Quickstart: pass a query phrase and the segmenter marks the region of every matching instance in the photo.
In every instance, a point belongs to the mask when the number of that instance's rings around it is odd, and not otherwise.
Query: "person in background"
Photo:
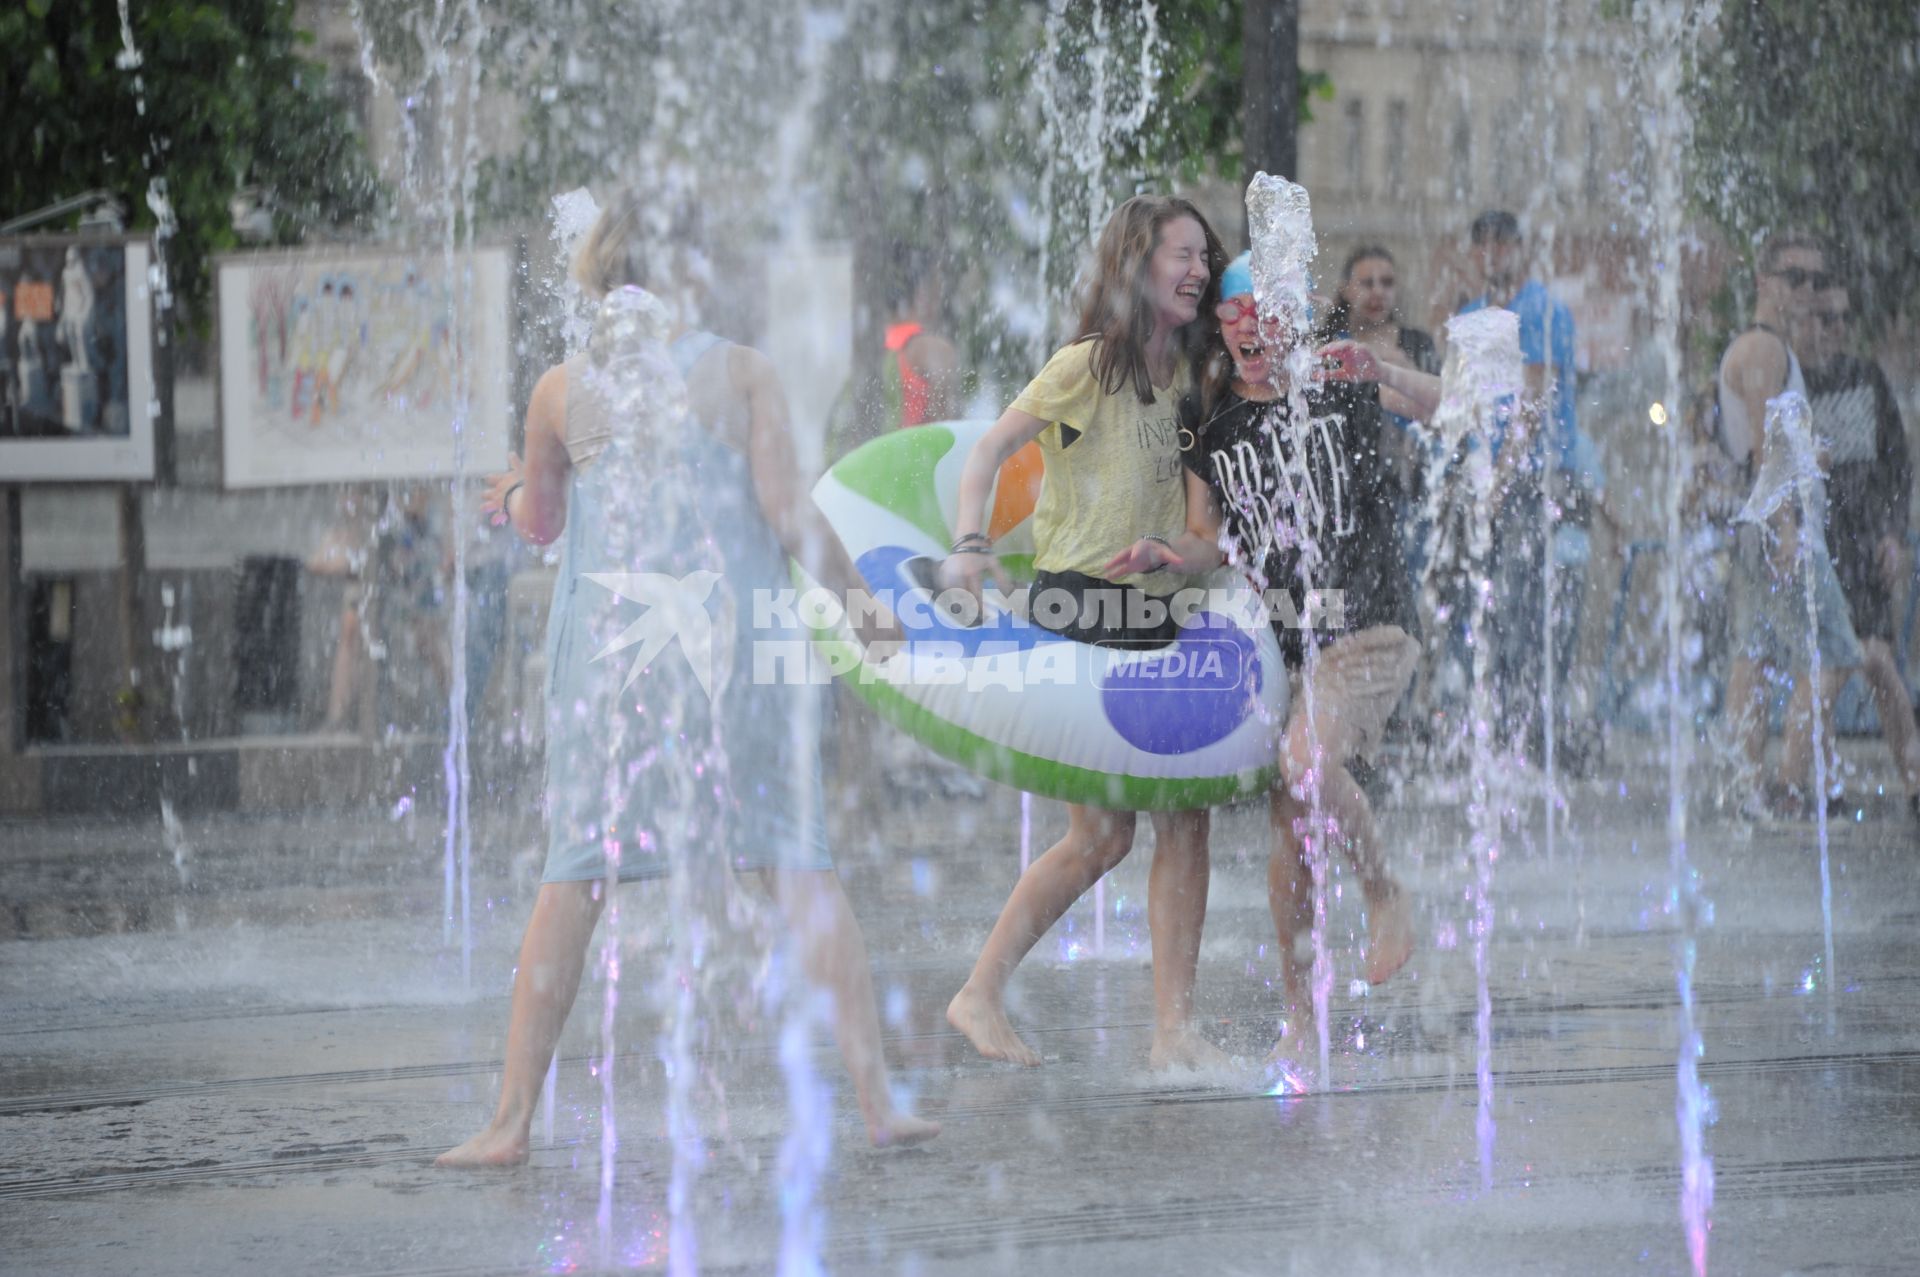
[[[1494,534],[1491,569],[1496,591],[1492,628],[1501,738],[1506,745],[1540,758],[1544,736],[1543,701],[1547,654],[1552,655],[1559,735],[1565,736],[1568,681],[1591,547],[1585,525],[1601,479],[1591,445],[1578,432],[1575,408],[1574,325],[1568,307],[1552,298],[1543,282],[1528,278],[1526,251],[1517,217],[1496,209],[1477,216],[1470,229],[1471,258],[1483,291],[1460,307],[1461,315],[1492,306],[1516,312],[1525,380],[1523,401],[1495,434]],[[1552,642],[1542,642],[1545,569],[1544,520],[1549,501],[1558,509],[1553,549],[1555,582]]]
[[[1907,543],[1913,473],[1904,422],[1887,378],[1877,363],[1849,352],[1849,293],[1843,283],[1819,291],[1789,336],[1804,358],[1803,370],[1815,434],[1828,448],[1827,542],[1863,655],[1862,671],[1871,692],[1885,740],[1900,771],[1910,811],[1920,818],[1920,748],[1911,697],[1895,658],[1894,602],[1912,567]]]
[[[1731,727],[1746,767],[1740,786],[1750,791],[1742,806],[1752,814],[1804,819],[1817,799],[1809,790],[1815,711],[1830,724],[1834,699],[1863,657],[1829,552],[1825,532],[1825,483],[1811,484],[1815,511],[1803,512],[1794,485],[1781,479],[1793,473],[1795,444],[1812,451],[1813,440],[1793,441],[1768,413],[1769,401],[1785,397],[1808,398],[1804,372],[1789,335],[1804,328],[1815,295],[1829,286],[1824,249],[1818,240],[1792,231],[1770,236],[1757,253],[1754,323],[1733,340],[1718,366],[1718,444],[1747,477],[1752,494],[1737,519],[1742,523],[1731,588],[1736,648],[1726,698]],[[1773,782],[1758,787],[1770,722],[1761,672],[1770,667],[1792,682],[1779,774]],[[1807,633],[1805,560],[1816,602],[1816,632]],[[1817,642],[1822,664],[1821,687],[1813,687],[1810,653]]]
[[[892,359],[883,365],[883,375],[889,407],[897,404],[897,427],[907,427],[955,418],[959,410],[959,358],[953,342],[941,334],[941,300],[937,273],[918,253],[904,253],[890,299],[891,317],[884,334],[884,344]]]
[[[863,405],[851,381],[830,410],[824,454],[829,465],[869,440],[891,430],[956,418],[960,410],[961,373],[958,352],[952,341],[942,334],[942,301],[937,271],[920,251],[903,247],[895,256],[888,285],[888,320],[883,332],[884,351],[878,369],[878,386],[871,402]]]
[[[1433,338],[1426,331],[1404,324],[1398,304],[1395,259],[1386,248],[1372,244],[1355,249],[1346,259],[1339,287],[1318,332],[1322,357],[1336,364],[1342,379],[1377,383],[1384,428],[1378,435],[1383,457],[1397,481],[1398,520],[1409,577],[1417,583],[1425,562],[1426,524],[1421,517],[1430,454],[1426,437],[1419,427],[1438,405],[1440,360]]]

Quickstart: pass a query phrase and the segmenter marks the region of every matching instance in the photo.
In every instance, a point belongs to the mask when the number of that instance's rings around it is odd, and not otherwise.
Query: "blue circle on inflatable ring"
[[[1210,612],[1201,614],[1181,630],[1177,645],[1147,652],[1110,651],[1101,681],[1102,705],[1108,721],[1124,740],[1145,752],[1162,756],[1188,753],[1225,739],[1249,716],[1259,696],[1264,676],[1254,638],[1225,618]]]

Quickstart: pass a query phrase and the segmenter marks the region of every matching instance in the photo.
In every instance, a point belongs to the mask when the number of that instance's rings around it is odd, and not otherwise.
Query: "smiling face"
[[[1190,217],[1182,216],[1168,221],[1160,230],[1147,270],[1147,285],[1158,326],[1166,330],[1181,327],[1196,320],[1211,275],[1205,233],[1199,222]]]
[[[1284,352],[1263,343],[1254,296],[1244,293],[1235,297],[1223,299],[1215,311],[1220,320],[1222,338],[1234,365],[1236,381],[1250,385],[1270,384]]]
[[[1394,266],[1390,260],[1376,256],[1362,258],[1355,262],[1341,290],[1341,296],[1346,301],[1353,326],[1362,329],[1377,327],[1388,322],[1394,311],[1396,280]]]

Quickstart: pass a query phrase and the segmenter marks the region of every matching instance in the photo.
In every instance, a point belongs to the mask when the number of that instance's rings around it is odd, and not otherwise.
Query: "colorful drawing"
[[[459,255],[451,286],[438,253],[322,252],[236,256],[220,263],[222,403],[226,484],[231,487],[453,474],[459,434],[467,473],[503,466],[510,423],[506,375],[510,366],[508,258],[504,248]]]

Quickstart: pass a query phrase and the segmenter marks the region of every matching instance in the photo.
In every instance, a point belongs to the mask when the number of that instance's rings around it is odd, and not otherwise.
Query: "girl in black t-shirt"
[[[1139,540],[1107,567],[1111,575],[1166,566],[1194,575],[1232,562],[1267,596],[1276,632],[1296,680],[1291,708],[1279,745],[1282,777],[1270,794],[1275,845],[1269,867],[1269,891],[1290,1007],[1302,1025],[1309,1010],[1306,957],[1294,949],[1311,920],[1311,875],[1303,837],[1313,801],[1308,786],[1318,777],[1318,803],[1359,874],[1368,914],[1366,977],[1376,985],[1390,977],[1411,955],[1414,932],[1404,893],[1384,866],[1370,804],[1346,765],[1370,750],[1409,683],[1417,656],[1412,599],[1396,524],[1399,484],[1381,457],[1380,405],[1371,387],[1331,379],[1305,388],[1306,421],[1296,421],[1287,400],[1286,350],[1263,346],[1248,275],[1229,266],[1218,311],[1225,345],[1182,410],[1188,497],[1187,528],[1177,536]],[[1316,649],[1311,689],[1301,686],[1309,632]],[[1308,584],[1328,606],[1324,615],[1308,615]]]

